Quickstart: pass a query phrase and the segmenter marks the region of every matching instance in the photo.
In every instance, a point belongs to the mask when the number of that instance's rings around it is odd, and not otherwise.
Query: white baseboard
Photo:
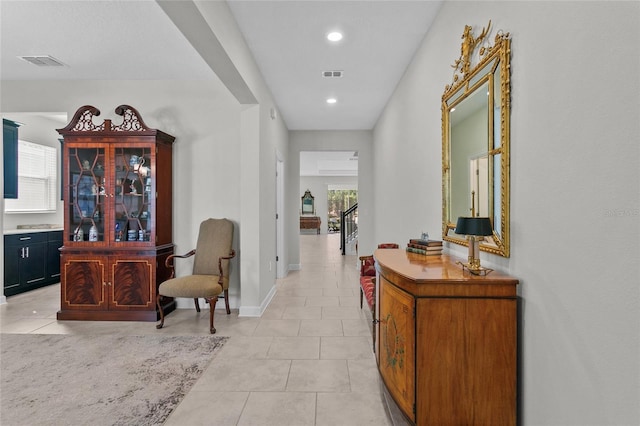
[[[290,264],[289,267],[289,271],[300,270],[301,270],[302,267],[301,264]]]
[[[274,285],[260,306],[240,306],[240,301],[237,296],[231,294],[229,300],[231,310],[232,309],[238,309],[239,312],[238,317],[261,317],[262,314],[266,309],[275,295],[276,293],[276,286]],[[176,298],[176,309],[194,309],[194,304],[193,299],[187,298]],[[204,300],[204,299],[200,299],[200,305],[202,309],[209,309]],[[218,309],[224,308],[224,304],[223,300],[219,300],[216,307]]]
[[[276,293],[276,287],[274,284],[268,294],[263,301],[260,306],[240,306],[239,311],[239,317],[261,317],[263,313],[266,309],[275,295]]]

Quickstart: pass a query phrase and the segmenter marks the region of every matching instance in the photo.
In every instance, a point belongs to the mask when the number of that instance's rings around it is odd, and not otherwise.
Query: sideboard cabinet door
[[[420,358],[418,372],[418,388],[424,390],[417,405],[417,416],[427,425],[466,424],[470,418],[477,424],[512,425],[515,419],[513,415],[516,391],[516,299],[480,298],[418,298],[416,323]]]
[[[70,310],[99,311],[106,308],[106,304],[105,291],[107,282],[106,279],[106,273],[107,267],[105,258],[101,256],[73,255],[63,255],[62,260],[61,303],[61,307],[62,311]]]
[[[110,296],[110,309],[117,310],[142,309],[153,310],[155,306],[154,278],[153,274],[155,262],[155,258],[142,258],[138,257],[131,259],[115,257],[111,260],[112,278],[112,286]]]
[[[381,292],[379,326],[380,335],[379,350],[379,369],[388,389],[400,407],[412,421],[415,421],[415,322],[414,318],[415,306],[414,298],[391,284],[384,277],[379,276]]]

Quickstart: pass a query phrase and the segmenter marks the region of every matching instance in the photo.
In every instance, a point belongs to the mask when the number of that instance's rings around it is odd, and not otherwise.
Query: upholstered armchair
[[[214,316],[215,306],[220,295],[223,294],[227,314],[230,314],[229,300],[228,296],[230,260],[235,256],[235,252],[232,248],[234,226],[232,222],[227,219],[207,219],[200,224],[196,249],[182,255],[171,255],[166,260],[166,266],[172,270],[171,278],[160,285],[157,297],[157,304],[160,314],[160,323],[156,326],[159,330],[164,324],[164,314],[160,300],[164,297],[173,297],[194,298],[196,312],[200,312],[199,298],[204,298],[210,306],[210,333],[214,334],[216,330],[214,326]],[[193,270],[191,275],[180,277],[175,277],[174,262],[176,258],[184,259],[195,255],[193,263]]]

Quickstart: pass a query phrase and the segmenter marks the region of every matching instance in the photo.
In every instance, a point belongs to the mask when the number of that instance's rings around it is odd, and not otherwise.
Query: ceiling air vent
[[[64,66],[65,64],[55,58],[51,56],[45,55],[47,56],[19,56],[19,58],[28,62],[35,65],[44,67],[59,66]]]
[[[343,71],[339,70],[335,70],[331,71],[323,71],[322,75],[326,78],[341,78],[343,75]]]

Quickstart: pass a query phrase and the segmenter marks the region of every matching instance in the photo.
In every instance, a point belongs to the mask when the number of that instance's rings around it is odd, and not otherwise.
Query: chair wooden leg
[[[362,310],[363,306],[363,291],[361,286],[360,288],[360,307]]]
[[[157,329],[161,329],[163,327],[164,321],[164,314],[162,306],[160,301],[162,296],[159,294],[158,293],[156,300],[157,306],[159,310],[160,314],[160,324],[157,324],[156,327]]]
[[[215,334],[216,330],[214,326],[214,316],[215,306],[217,302],[218,298],[216,295],[215,297],[213,297],[208,300],[210,307],[210,334]]]
[[[200,308],[198,298],[194,298],[194,302],[195,306],[197,312],[200,312]]]
[[[229,296],[228,289],[227,289],[225,290],[224,291],[224,296],[226,309],[226,313],[229,315],[231,312],[230,313],[229,300]]]

